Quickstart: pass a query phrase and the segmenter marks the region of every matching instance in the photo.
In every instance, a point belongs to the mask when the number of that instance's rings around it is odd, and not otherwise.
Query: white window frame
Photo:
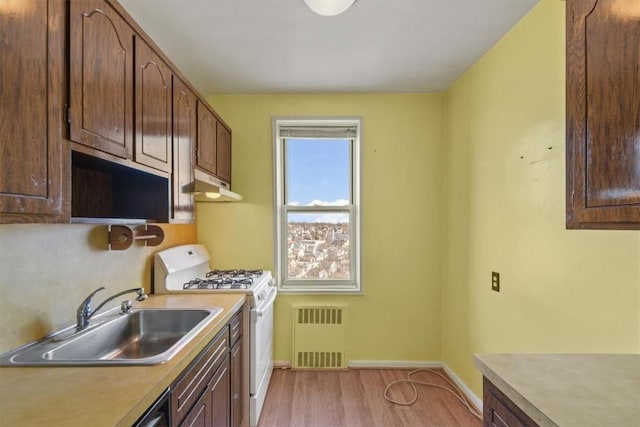
[[[362,117],[322,118],[281,118],[275,117],[273,121],[274,185],[274,233],[275,275],[278,285],[279,291],[286,293],[362,293],[361,268],[361,140]],[[351,161],[351,205],[341,206],[313,206],[307,207],[286,205],[285,172],[285,137],[280,134],[283,127],[329,128],[334,127],[355,127],[356,131],[355,137],[347,138],[352,140]],[[332,212],[344,211],[349,213],[351,271],[349,280],[318,280],[308,279],[286,280],[288,258],[287,253],[287,221],[288,213],[293,211],[303,213],[304,211],[317,212],[325,211]],[[334,139],[348,139],[341,136]]]

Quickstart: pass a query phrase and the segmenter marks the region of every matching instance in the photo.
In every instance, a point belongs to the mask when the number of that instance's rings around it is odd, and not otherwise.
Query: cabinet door
[[[137,37],[135,54],[136,58],[135,91],[136,109],[135,132],[135,161],[166,172],[171,172],[172,151],[171,146],[172,94],[172,71],[156,53],[141,39]]]
[[[216,158],[217,176],[222,180],[228,183],[231,183],[231,135],[230,131],[223,126],[219,121],[217,124],[217,131]]]
[[[231,386],[230,396],[231,400],[231,427],[238,427],[241,425],[243,416],[242,393],[242,342],[238,341],[232,349],[231,352],[230,364]]]
[[[230,384],[229,359],[228,356],[214,375],[209,384],[207,391],[211,400],[211,421],[209,425],[212,427],[228,427],[230,422]]]
[[[640,24],[637,1],[567,0],[567,7],[567,212],[567,227],[572,228],[619,228],[640,229],[640,127]]]
[[[179,222],[191,222],[194,218],[194,200],[193,193],[194,171],[194,150],[196,138],[196,98],[192,91],[179,79],[174,76],[173,83],[173,171],[172,175],[173,187],[173,220]]]
[[[211,415],[210,413],[211,409],[211,401],[207,391],[205,391],[186,415],[182,422],[180,423],[180,427],[209,427],[209,422]]]
[[[70,2],[70,135],[72,140],[123,158],[132,158],[133,126],[133,81],[134,67],[133,46],[134,32],[117,12],[105,0],[74,0]]]
[[[198,115],[198,130],[196,162],[197,166],[209,172],[214,175],[217,175],[216,165],[217,135],[217,121],[214,115],[202,102],[198,101],[197,113]]]
[[[23,0],[5,2],[0,14],[0,107],[0,194],[0,223],[15,222],[68,221],[69,209],[63,203],[63,171],[69,167],[68,160],[61,133],[63,127],[65,28],[66,23],[64,2],[59,0]]]

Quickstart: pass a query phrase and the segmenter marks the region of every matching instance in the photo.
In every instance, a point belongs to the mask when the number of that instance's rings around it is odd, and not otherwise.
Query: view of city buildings
[[[321,279],[348,280],[350,275],[349,223],[289,222],[288,227],[288,279]]]

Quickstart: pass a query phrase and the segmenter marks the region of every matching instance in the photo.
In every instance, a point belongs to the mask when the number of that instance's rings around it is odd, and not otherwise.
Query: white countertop
[[[640,355],[628,354],[474,354],[474,363],[484,376],[502,391],[532,419],[541,426],[586,427],[618,426],[623,427],[640,427]]]

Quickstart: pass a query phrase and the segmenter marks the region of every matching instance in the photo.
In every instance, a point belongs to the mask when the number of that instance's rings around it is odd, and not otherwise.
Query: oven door
[[[274,303],[278,290],[274,287],[268,298],[260,305],[251,309],[251,319],[250,342],[251,346],[250,383],[250,425],[256,427],[260,414],[266,395],[273,368],[272,355],[273,327],[273,319]]]

